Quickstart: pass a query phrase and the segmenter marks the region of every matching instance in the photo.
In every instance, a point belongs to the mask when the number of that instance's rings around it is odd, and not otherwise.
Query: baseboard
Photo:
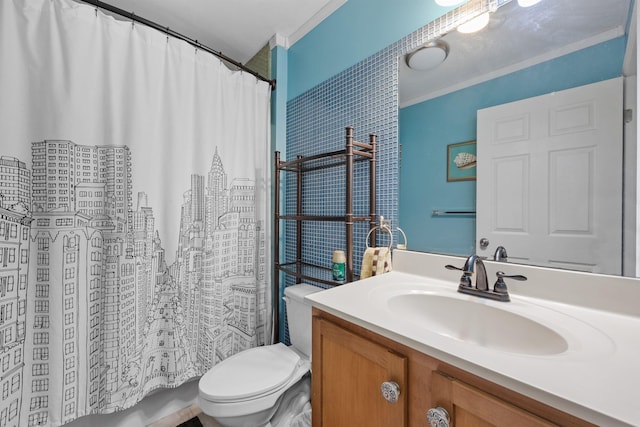
[[[147,425],[147,427],[175,427],[197,416],[202,413],[200,408],[197,404],[193,404],[166,416]]]

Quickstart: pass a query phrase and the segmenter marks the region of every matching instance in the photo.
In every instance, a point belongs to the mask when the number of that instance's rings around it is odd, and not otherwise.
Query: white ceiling
[[[212,49],[219,51],[237,61],[245,63],[250,59],[275,35],[279,35],[283,43],[294,42],[343,4],[347,0],[122,0],[103,0],[104,2],[152,21],[162,26],[167,26],[171,29],[199,42]]]
[[[538,5],[528,8],[520,8],[514,0],[494,13],[488,27],[477,33],[464,35],[454,31],[442,37],[450,46],[449,57],[440,67],[427,72],[418,72],[408,69],[401,58],[400,65],[400,105],[405,106],[484,80],[501,72],[511,71],[624,33],[631,0],[543,0]],[[345,0],[106,0],[109,4],[143,17],[187,36],[242,63],[246,63],[254,55],[277,33],[280,45],[291,45],[344,3]]]

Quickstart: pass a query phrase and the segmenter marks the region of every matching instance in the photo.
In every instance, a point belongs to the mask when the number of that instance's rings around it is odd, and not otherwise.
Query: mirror
[[[631,0],[585,0],[578,3],[571,0],[543,0],[535,6],[523,9],[515,0],[501,6],[492,14],[488,26],[477,33],[463,34],[453,31],[439,38],[448,45],[448,55],[442,64],[428,71],[415,71],[407,66],[404,57],[399,59],[399,131],[401,148],[400,171],[399,224],[409,237],[409,249],[466,256],[476,251],[475,211],[476,207],[476,180],[447,181],[447,146],[476,140],[476,110],[625,75],[625,108],[635,109],[635,48],[636,34],[635,25],[629,25],[631,12],[635,7]],[[636,276],[636,126],[634,121],[625,125],[625,165],[619,165],[624,173],[624,193],[623,254],[624,275]],[[437,215],[433,211],[447,211],[455,214]]]

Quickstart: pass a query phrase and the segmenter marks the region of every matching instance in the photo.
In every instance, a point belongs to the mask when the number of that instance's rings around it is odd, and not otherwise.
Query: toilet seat
[[[299,378],[301,365],[306,364],[305,370],[308,370],[309,362],[302,359],[297,353],[281,343],[273,345],[249,349],[232,356],[216,365],[201,378],[199,385],[201,397],[212,402],[231,403],[257,399],[274,393],[288,385],[294,377]]]

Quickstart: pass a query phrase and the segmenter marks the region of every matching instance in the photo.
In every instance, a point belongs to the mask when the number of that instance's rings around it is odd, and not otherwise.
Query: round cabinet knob
[[[427,419],[431,427],[449,427],[450,418],[448,412],[444,408],[440,407],[435,407],[437,408],[432,408],[428,410],[427,415]]]
[[[386,400],[390,403],[395,403],[398,401],[400,394],[400,389],[399,385],[395,382],[384,382],[381,386],[381,391],[384,398]]]

